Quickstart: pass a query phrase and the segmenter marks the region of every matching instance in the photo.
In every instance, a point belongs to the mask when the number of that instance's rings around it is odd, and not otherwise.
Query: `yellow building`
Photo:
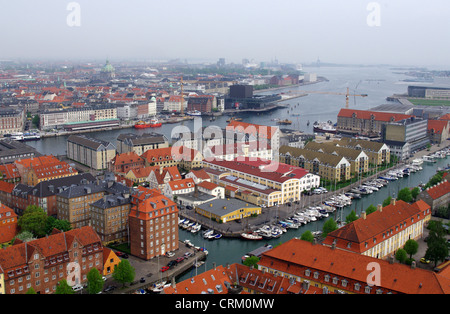
[[[235,199],[218,199],[199,205],[195,206],[195,211],[200,214],[213,220],[224,223],[238,219],[242,219],[253,215],[257,215],[261,214],[261,207],[255,206],[251,204]]]
[[[303,168],[312,173],[317,175],[326,180],[333,182],[343,182],[351,179],[351,163],[344,157],[333,154],[329,154],[310,150],[286,146],[282,146],[279,150],[279,162]]]
[[[116,266],[121,262],[121,260],[111,249],[104,247],[103,250],[103,276],[111,275],[114,271]]]

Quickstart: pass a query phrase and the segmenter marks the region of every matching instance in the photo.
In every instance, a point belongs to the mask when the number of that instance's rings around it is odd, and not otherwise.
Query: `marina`
[[[352,192],[341,193],[337,194],[321,189],[315,192],[314,197],[324,202],[322,206],[308,205],[309,200],[303,199],[303,203],[307,208],[303,208],[302,204],[296,204],[292,207],[288,207],[287,213],[290,213],[289,217],[280,218],[281,213],[276,211],[272,208],[272,220],[254,230],[259,235],[261,231],[262,239],[250,241],[241,237],[242,232],[235,237],[223,237],[219,240],[213,241],[206,240],[201,233],[192,233],[180,227],[179,239],[186,239],[195,245],[204,247],[209,253],[204,265],[198,269],[199,272],[211,269],[213,264],[220,265],[230,264],[242,261],[242,257],[253,251],[266,245],[274,246],[294,238],[300,238],[303,233],[308,230],[316,237],[320,236],[325,221],[331,217],[340,222],[345,221],[345,217],[353,210],[359,216],[370,204],[381,204],[388,196],[395,197],[403,187],[413,187],[425,184],[438,170],[448,168],[450,160],[450,149],[444,149],[445,153],[431,153],[430,156],[440,156],[435,163],[420,162],[421,158],[413,159],[409,164],[396,167],[396,178],[390,181],[378,178],[366,181],[363,187],[356,189]],[[190,275],[189,271],[177,277],[177,281],[188,279]],[[238,223],[234,222],[228,222],[232,226],[242,227],[245,222]],[[366,190],[365,194],[355,192]],[[209,232],[214,231],[208,227]],[[405,172],[406,168],[411,170]]]

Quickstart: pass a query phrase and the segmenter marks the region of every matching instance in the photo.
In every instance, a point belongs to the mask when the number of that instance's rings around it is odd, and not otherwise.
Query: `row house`
[[[151,190],[145,191],[141,189],[132,198],[131,209],[128,217],[130,233],[129,235],[130,249],[131,254],[145,260],[149,260],[155,257],[162,256],[167,252],[179,249],[178,226],[178,208],[174,202],[155,190]]]
[[[15,244],[0,251],[0,294],[25,294],[31,287],[39,294],[51,294],[55,292],[58,284],[61,280],[67,280],[70,285],[87,283],[87,275],[91,269],[97,268],[101,274],[103,270],[103,247],[99,237],[91,227],[85,227],[65,232],[61,232],[55,229],[49,236],[35,240],[24,242],[17,240]]]
[[[368,256],[305,241],[298,239],[292,239],[264,253],[257,265],[259,270],[280,276],[302,284],[320,289],[325,293],[349,294],[450,294],[450,279],[438,273],[416,267],[414,263],[410,266],[394,262],[392,258],[388,261],[378,259]]]
[[[182,179],[182,177],[177,167],[176,166],[172,166],[170,167],[166,167],[162,168],[158,167],[154,167],[157,168],[149,174],[147,181],[151,189],[156,189],[162,191],[167,183],[177,181]]]
[[[156,166],[165,167],[178,166],[188,170],[200,168],[202,164],[203,156],[199,151],[192,149],[187,148],[183,146],[175,146],[166,148],[154,149],[148,150],[140,156],[145,160],[145,166]]]
[[[304,149],[310,150],[322,153],[333,154],[333,155],[345,157],[350,163],[351,167],[350,172],[355,175],[363,174],[369,171],[369,157],[364,151],[351,148],[343,147],[336,145],[336,142],[327,142],[323,143],[313,142],[308,142],[304,147]]]
[[[106,245],[110,243],[122,243],[128,241],[128,216],[131,206],[131,201],[130,194],[122,193],[118,193],[116,194],[107,195],[94,202],[89,204],[90,220],[90,224],[100,237],[103,244]]]
[[[15,186],[11,193],[11,202],[7,205],[15,210],[16,213],[23,214],[26,209],[29,205],[35,205],[44,209],[48,216],[57,216],[57,199],[56,195],[72,185],[80,185],[95,181],[95,178],[89,173],[83,173],[77,175],[40,182],[34,186],[30,186],[20,183]]]
[[[325,180],[332,182],[343,182],[351,179],[351,163],[346,158],[341,156],[292,147],[286,146],[282,146],[279,151],[279,161],[294,166],[304,168],[310,172],[319,176]]]
[[[334,142],[341,147],[345,147],[363,151],[369,158],[369,163],[377,166],[390,163],[390,156],[391,154],[389,146],[384,143],[367,140],[358,139],[352,138],[344,137],[339,140]]]
[[[105,193],[104,187],[95,183],[87,183],[89,184],[77,185],[72,185],[56,195],[57,209],[57,215],[58,219],[65,220],[69,222],[72,228],[79,228],[85,226],[91,225],[90,204],[95,202],[103,197]]]
[[[21,183],[29,185],[35,185],[40,182],[55,179],[67,177],[72,176],[78,174],[77,170],[67,163],[59,160],[55,157],[51,155],[47,156],[43,156],[33,157],[25,159],[17,160],[14,163],[20,175],[21,179]]]
[[[384,207],[379,204],[376,211],[368,215],[363,213],[361,218],[348,224],[334,231],[329,233],[323,243],[324,245],[333,246],[339,249],[380,259],[387,259],[395,254],[396,251],[404,246],[407,240],[412,239],[416,240],[422,238],[425,224],[431,219],[431,208],[424,201],[420,200],[412,204],[407,203],[401,200],[392,199],[391,204]]]
[[[10,208],[1,203],[0,204],[0,245],[12,241],[17,234],[19,230],[18,223],[18,215]]]
[[[174,181],[170,181],[165,184],[163,189],[162,191],[165,196],[172,200],[175,200],[176,196],[182,194],[189,194],[194,192],[195,190],[195,186],[196,186],[193,179],[191,178],[185,178],[187,179],[182,179]]]
[[[109,170],[115,173],[124,174],[124,175],[133,169],[138,169],[144,167],[145,163],[145,159],[140,156],[133,151],[125,153],[118,154],[110,161]]]

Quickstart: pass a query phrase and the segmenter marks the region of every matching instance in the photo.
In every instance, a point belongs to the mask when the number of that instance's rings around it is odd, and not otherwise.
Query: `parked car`
[[[165,255],[166,257],[170,257],[169,258],[174,256],[176,254],[172,252],[166,252]]]
[[[169,270],[169,266],[163,266],[160,270],[161,272],[165,272],[165,271]]]
[[[128,259],[129,255],[128,257],[128,254],[122,252],[116,251],[118,252],[115,252],[117,256],[125,259]]]
[[[72,286],[72,290],[76,292],[82,290],[83,288],[83,286],[79,284]]]
[[[420,262],[425,264],[429,264],[431,261],[423,257],[423,258],[420,259]]]
[[[175,260],[178,264],[179,263],[182,262],[184,259],[184,257],[180,257]]]
[[[167,265],[169,268],[174,266],[178,263],[174,260],[171,260]]]
[[[110,285],[106,287],[103,291],[104,292],[109,292],[115,290],[116,286],[112,285]]]
[[[188,205],[186,207],[187,210],[191,210],[194,208],[192,206]]]
[[[146,278],[142,277],[141,276],[140,283],[145,283],[145,279]]]
[[[188,252],[184,253],[184,258],[188,258],[193,255],[192,252]]]

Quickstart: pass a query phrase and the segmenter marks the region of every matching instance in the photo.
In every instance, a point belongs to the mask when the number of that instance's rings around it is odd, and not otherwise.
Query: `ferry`
[[[321,133],[330,133],[334,134],[338,131],[336,129],[333,125],[331,121],[325,122],[317,122],[317,121],[313,124],[313,128],[314,132]]]
[[[190,116],[201,116],[202,114],[201,112],[197,110],[192,110],[194,111],[188,111],[186,114]]]
[[[141,120],[142,121],[137,122],[134,126],[134,128],[138,129],[151,128],[161,127],[162,125],[162,123],[157,120],[159,119],[154,118],[148,123],[145,122]]]
[[[19,132],[15,133],[12,133],[9,138],[13,140],[20,141],[26,141],[35,140],[39,140],[41,137],[40,133],[36,132],[27,132],[25,133]]]

